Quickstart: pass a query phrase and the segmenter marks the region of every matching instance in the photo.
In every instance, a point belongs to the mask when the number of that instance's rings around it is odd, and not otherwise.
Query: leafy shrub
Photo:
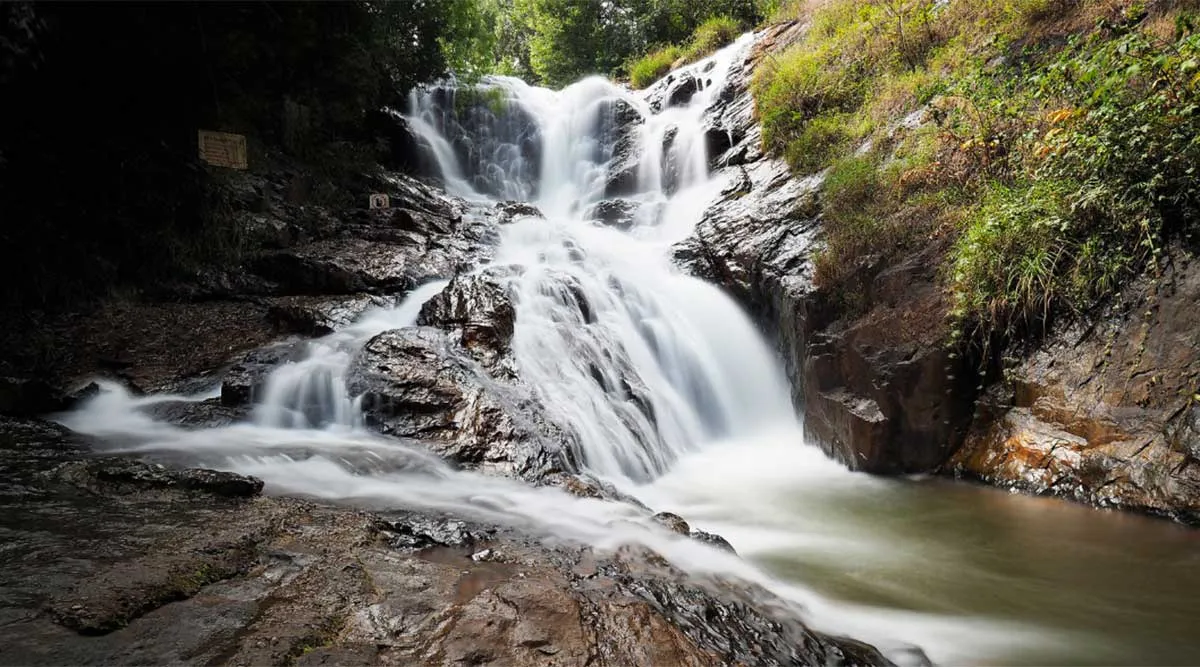
[[[1122,280],[1157,257],[1169,236],[1192,236],[1200,222],[1200,184],[1195,177],[1200,156],[1200,40],[1182,21],[1176,41],[1164,44],[1128,27],[1078,40],[1032,72],[1033,91],[1007,113],[1024,112],[1027,141],[1012,147],[1021,159],[1013,162],[1016,177],[1033,184],[992,187],[953,251],[951,281],[955,318],[979,340],[1015,333],[1062,310],[1085,309],[1116,290]],[[1013,105],[1012,91],[997,87],[992,98],[978,103]],[[1029,109],[1050,108],[1040,119],[1031,120]]]
[[[850,279],[863,277],[863,271],[872,268],[864,264],[877,265],[910,247],[924,229],[901,217],[887,214],[895,204],[896,189],[887,180],[885,171],[880,169],[877,155],[869,153],[840,158],[830,168],[826,176],[822,200],[823,226],[823,246],[813,258],[816,284],[834,294],[845,306],[856,307],[863,298]]]
[[[865,98],[861,80],[843,70],[829,66],[829,59],[824,51],[790,50],[759,68],[753,83],[756,102],[762,128],[764,145],[783,154],[794,167],[813,167],[813,161],[806,159],[808,149],[820,136],[829,134],[827,126],[813,129],[806,137],[806,125],[815,118],[822,115],[832,116],[856,110]]]
[[[957,320],[978,323],[990,332],[1020,322],[1046,318],[1058,298],[1057,277],[1060,265],[1069,261],[1072,250],[1059,233],[1068,223],[1065,186],[1051,181],[1040,181],[1030,186],[1011,187],[996,183],[989,189],[981,206],[970,218],[965,230],[954,247],[950,268],[954,309],[951,314]]]

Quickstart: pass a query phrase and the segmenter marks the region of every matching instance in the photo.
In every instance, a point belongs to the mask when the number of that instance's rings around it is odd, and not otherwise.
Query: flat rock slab
[[[58,455],[9,459],[31,484],[0,496],[0,539],[4,545],[5,567],[0,572],[0,664],[25,665],[99,664],[276,665],[365,664],[388,665],[866,665],[889,664],[871,647],[807,630],[794,612],[765,592],[731,582],[688,578],[650,551],[631,545],[607,554],[568,544],[549,545],[505,529],[444,517],[399,512],[375,513],[273,497],[233,498],[192,489],[180,481],[198,474],[136,462],[80,461],[81,446],[66,429],[12,421],[0,423],[0,451],[58,451]],[[121,479],[118,484],[63,484],[63,472],[97,468]]]

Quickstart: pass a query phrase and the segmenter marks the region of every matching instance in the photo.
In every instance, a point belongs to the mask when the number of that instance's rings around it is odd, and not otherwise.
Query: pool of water
[[[997,489],[940,479],[883,479],[833,470],[808,447],[780,444],[757,448],[741,446],[716,447],[687,461],[644,493],[700,526],[724,534],[742,554],[782,580],[802,585],[832,600],[861,605],[884,617],[894,612],[913,620],[909,640],[924,646],[934,659],[955,664],[1200,664],[1200,532],[1164,520],[1117,511],[1099,510],[1060,499],[1026,496]],[[926,613],[930,619],[956,618],[969,623],[956,627],[920,622]],[[859,634],[871,638],[870,614],[864,615]]]

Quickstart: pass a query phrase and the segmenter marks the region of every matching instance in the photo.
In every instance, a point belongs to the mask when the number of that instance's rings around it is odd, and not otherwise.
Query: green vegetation
[[[647,87],[669,72],[677,61],[682,57],[682,49],[673,45],[657,49],[634,61],[628,66],[630,83],[633,88],[638,89]]]
[[[722,15],[711,17],[697,27],[684,51],[684,56],[687,61],[694,61],[704,57],[732,42],[744,31],[745,27],[736,19],[729,16]]]
[[[642,57],[631,60],[627,67],[630,84],[635,89],[645,88],[669,72],[677,63],[684,64],[701,59],[733,41],[743,30],[743,26],[735,19],[728,16],[715,16],[706,20],[697,27],[690,40],[683,46],[671,45],[654,49]]]
[[[864,281],[903,254],[934,244],[942,249],[952,340],[989,345],[1034,331],[1057,314],[1089,309],[1142,269],[1156,270],[1162,247],[1173,238],[1191,239],[1200,221],[1200,39],[1186,10],[1193,2],[1156,3],[1154,11],[1135,1],[955,0],[941,5],[931,0],[832,0],[786,4],[777,14],[810,22],[808,32],[795,46],[763,62],[752,85],[767,147],[802,174],[826,170],[824,245],[815,260],[817,281],[849,308],[861,306]]]
[[[489,71],[520,76],[534,82],[560,88],[587,74],[616,75],[628,72],[632,77],[633,61],[649,53],[652,57],[638,68],[640,78],[661,68],[672,45],[689,44],[679,53],[694,59],[730,40],[745,26],[756,25],[772,8],[767,0],[716,0],[700,3],[689,0],[485,0],[475,5],[480,25],[490,26],[491,36],[479,40],[494,45],[493,61],[485,66]]]

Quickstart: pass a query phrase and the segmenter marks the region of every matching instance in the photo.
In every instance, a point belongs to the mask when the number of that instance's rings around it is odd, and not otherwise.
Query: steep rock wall
[[[764,155],[748,86],[756,63],[774,50],[782,48],[803,34],[804,25],[786,24],[767,29],[739,74],[731,77],[710,117],[714,136],[722,133],[731,138],[730,147],[714,156],[714,166],[728,184],[691,236],[676,247],[676,260],[688,270],[721,285],[751,311],[769,335],[775,338],[792,382],[794,402],[805,411],[806,431],[831,454],[855,469],[881,473],[923,472],[942,464],[960,441],[972,414],[973,385],[942,346],[932,326],[940,322],[940,299],[932,255],[922,254],[876,275],[868,289],[873,306],[865,316],[843,317],[826,296],[813,286],[810,254],[820,230],[821,175],[794,179],[785,162]]]

